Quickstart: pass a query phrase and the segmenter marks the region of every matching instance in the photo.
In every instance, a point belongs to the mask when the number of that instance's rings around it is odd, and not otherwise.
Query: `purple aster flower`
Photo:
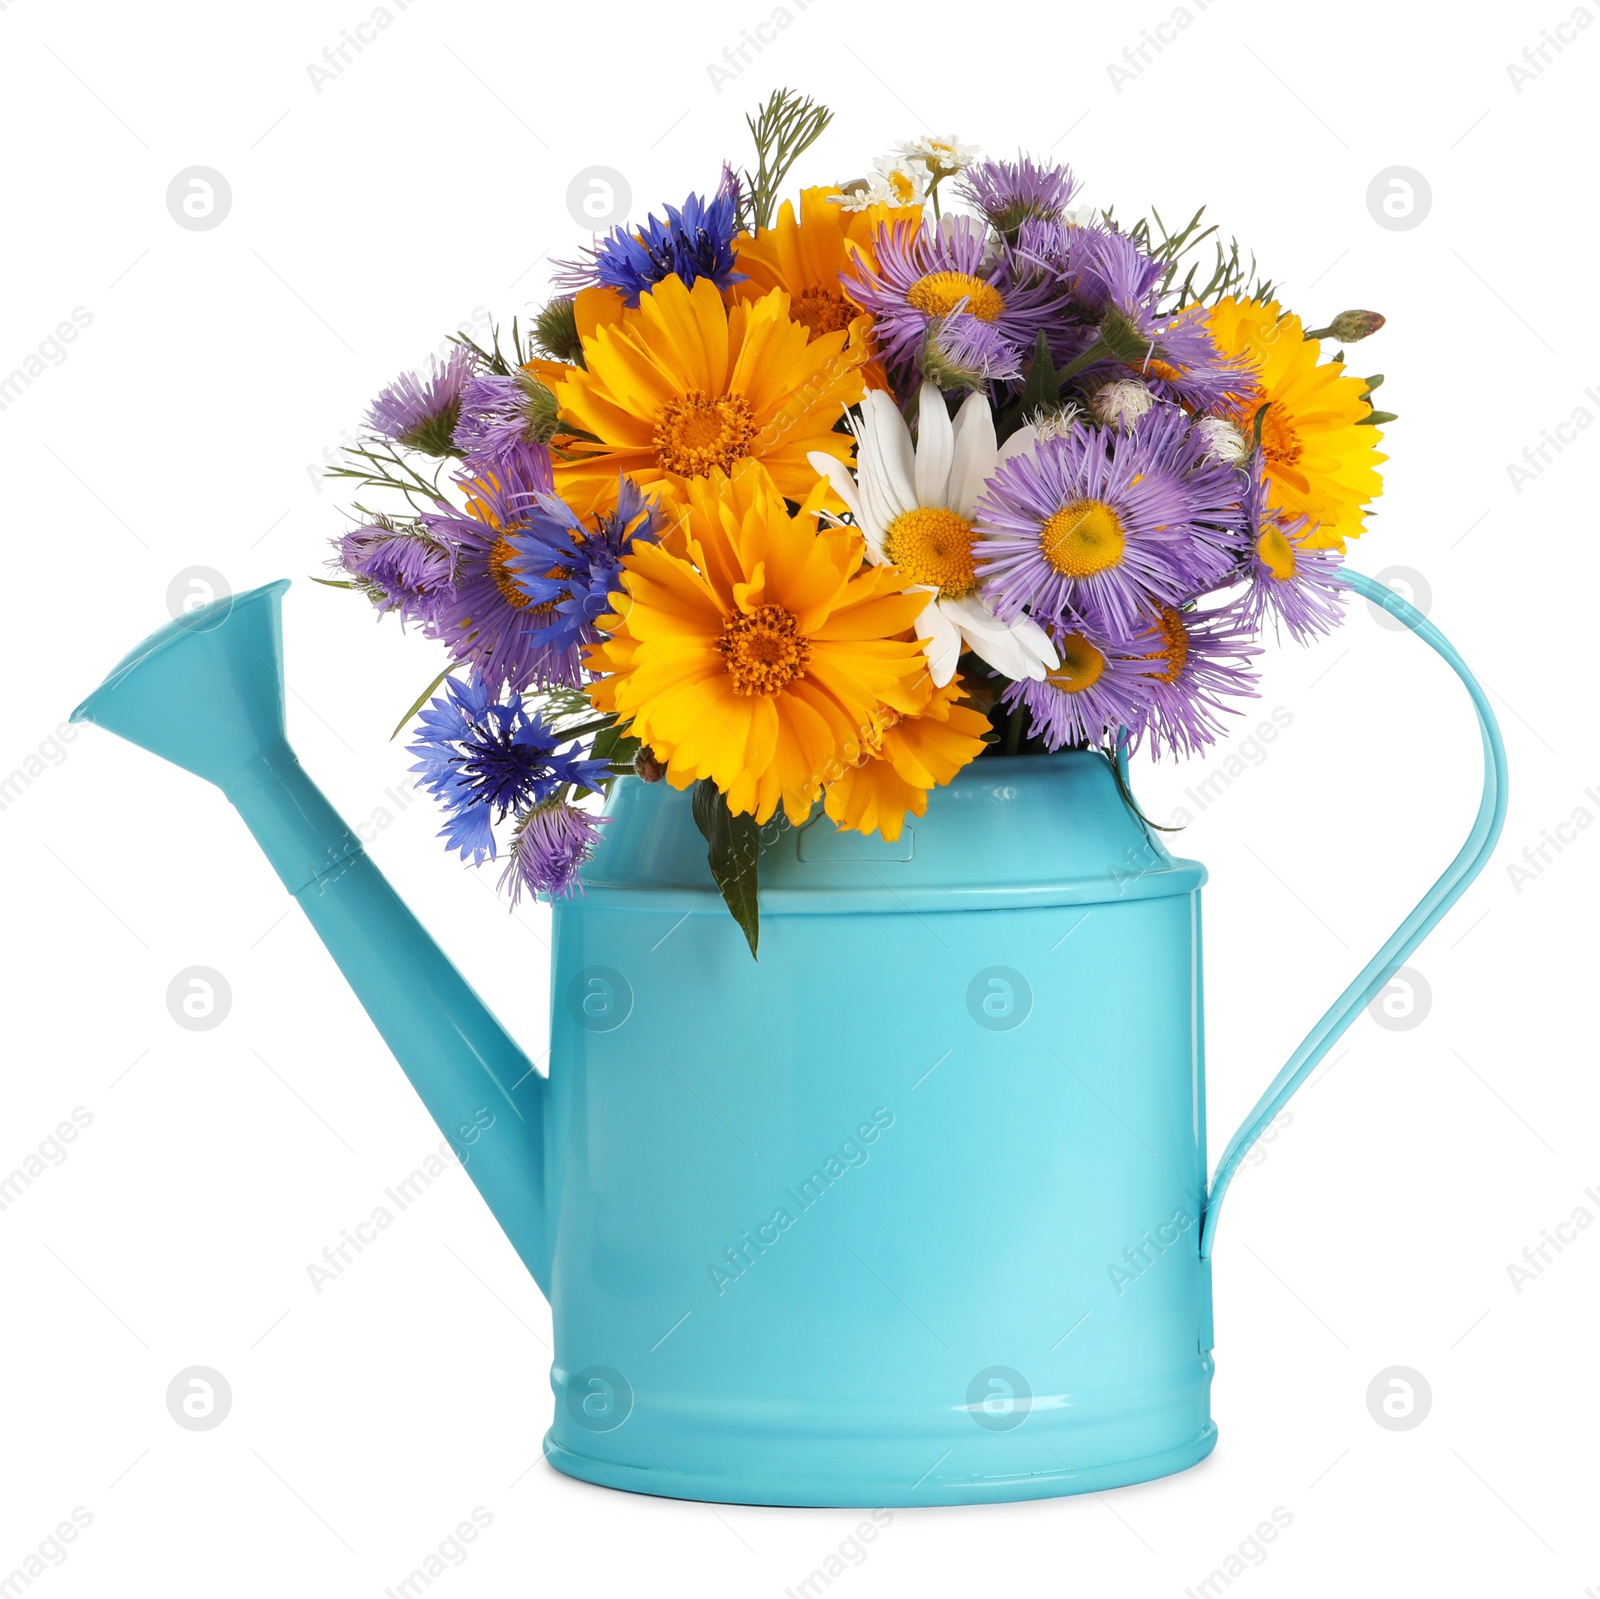
[[[1212,462],[1189,464],[1161,407],[1124,434],[1085,425],[1013,456],[991,477],[977,506],[976,566],[998,617],[1011,621],[1025,609],[1047,626],[1073,615],[1124,636],[1138,627],[1153,601],[1174,605],[1212,584],[1227,568],[1206,519],[1222,513],[1240,494],[1234,471]]]
[[[594,526],[586,528],[563,501],[551,493],[540,494],[520,527],[506,536],[514,554],[507,565],[515,583],[545,620],[541,638],[548,648],[579,658],[582,646],[599,641],[598,618],[609,611],[620,564],[636,541],[654,542],[660,535],[662,518],[658,502],[647,498],[631,479],[619,475],[617,508],[594,517]]]
[[[547,894],[551,899],[569,897],[575,889],[582,892],[579,870],[591,856],[607,818],[587,812],[556,798],[525,811],[517,819],[506,866],[497,886],[510,889],[510,902],[514,909],[523,892]]]
[[[378,394],[369,411],[368,423],[376,433],[402,446],[436,456],[456,454],[451,438],[460,412],[463,389],[476,369],[477,355],[465,346],[456,346],[442,365],[435,358],[428,378],[418,373],[403,374]]]
[[[1125,234],[1110,229],[1087,227],[1066,230],[1066,275],[1075,302],[1096,321],[1101,334],[1118,354],[1090,367],[1078,380],[1093,387],[1115,376],[1136,375],[1159,396],[1201,411],[1221,409],[1238,389],[1244,369],[1221,354],[1207,328],[1205,308],[1196,305],[1165,316],[1158,310],[1165,268]],[[1080,334],[1076,354],[1086,353],[1094,339]],[[1033,248],[1049,239],[1040,234]]]
[[[507,536],[525,527],[541,496],[554,492],[548,450],[519,443],[510,447],[494,461],[464,470],[455,479],[468,498],[466,512],[441,501],[437,510],[420,518],[430,535],[451,547],[456,561],[454,590],[436,609],[433,628],[459,662],[470,663],[487,682],[519,691],[533,684],[576,686],[581,680],[581,664],[575,650],[561,648],[548,632],[549,617],[525,592],[510,567],[517,554]]]
[[[596,792],[609,774],[608,762],[584,758],[578,748],[560,749],[568,740],[548,727],[516,692],[504,702],[474,673],[469,682],[447,681],[447,694],[433,698],[424,709],[410,752],[419,757],[410,770],[446,811],[446,826],[440,831],[447,848],[476,863],[497,855],[493,824],[508,815],[550,801],[565,784]]]
[[[1190,755],[1213,742],[1223,730],[1221,714],[1238,714],[1238,708],[1224,703],[1228,698],[1257,697],[1257,679],[1249,660],[1261,652],[1233,609],[1225,607],[1205,612],[1161,604],[1146,618],[1147,630],[1133,646],[1146,660],[1146,706],[1129,725],[1131,745],[1147,736],[1152,754]]]
[[[1059,222],[1079,186],[1068,167],[1036,162],[1021,153],[1016,161],[985,159],[968,168],[960,183],[959,192],[985,214],[992,225],[1010,240],[1027,221]]]
[[[1019,379],[1022,370],[1019,351],[995,325],[966,314],[957,313],[929,325],[919,364],[923,378],[946,392],[955,390],[986,391],[992,383]]]
[[[618,290],[628,307],[637,307],[640,296],[674,273],[690,286],[699,278],[710,278],[721,290],[745,279],[735,268],[733,241],[738,230],[739,182],[725,165],[722,181],[710,201],[692,193],[681,207],[667,206],[664,221],[651,215],[637,232],[620,226],[583,253],[590,259],[558,263],[557,286],[569,292],[597,284]]]
[[[367,595],[381,615],[398,610],[402,620],[431,624],[440,604],[450,596],[454,563],[450,549],[420,526],[399,525],[381,516],[369,525],[357,528],[332,541],[336,554],[329,566],[346,573],[356,586]]]
[[[1029,737],[1042,740],[1048,750],[1099,745],[1105,736],[1121,726],[1135,726],[1150,708],[1151,689],[1145,657],[1122,639],[1073,620],[1053,635],[1061,664],[1039,681],[1013,681],[1002,694],[1002,703],[1008,710],[1023,704],[1030,713]]]
[[[1246,560],[1249,585],[1238,601],[1239,615],[1252,632],[1259,632],[1268,618],[1298,643],[1309,643],[1314,637],[1332,632],[1343,620],[1346,589],[1339,575],[1344,558],[1337,550],[1310,548],[1305,539],[1312,528],[1307,517],[1287,518],[1268,505],[1268,483],[1258,450],[1252,461],[1245,507],[1249,542]]]
[[[1019,275],[1009,252],[991,253],[988,226],[975,218],[951,217],[932,229],[915,220],[885,224],[874,234],[875,270],[861,256],[839,279],[848,296],[875,317],[875,337],[886,364],[902,378],[913,370],[932,326],[939,325],[948,337],[951,318],[969,317],[990,325],[1019,359],[1033,349],[1037,334],[1059,309],[1063,294],[1058,284],[1035,269]]]
[[[557,409],[552,392],[531,373],[520,371],[507,375],[484,374],[473,378],[464,388],[452,442],[475,464],[495,461],[516,445],[538,446],[547,442],[556,423]]]

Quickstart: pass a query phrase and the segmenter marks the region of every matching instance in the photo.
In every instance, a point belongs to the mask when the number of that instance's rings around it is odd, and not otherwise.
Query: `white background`
[[[1387,374],[1388,490],[1353,565],[1422,575],[1435,618],[1489,684],[1511,755],[1513,802],[1495,862],[1413,962],[1432,994],[1418,1026],[1387,1030],[1364,1016],[1293,1106],[1293,1120],[1234,1190],[1217,1250],[1217,1453],[1189,1474],[1106,1495],[994,1508],[903,1511],[829,1591],[1182,1594],[1281,1506],[1293,1524],[1227,1591],[1573,1595],[1600,1586],[1593,1455],[1600,1227],[1587,1230],[1518,1294],[1506,1266],[1581,1205],[1600,1218],[1591,992],[1598,829],[1589,828],[1517,887],[1507,868],[1578,809],[1600,816],[1594,728],[1597,428],[1586,429],[1518,492],[1506,468],[1580,407],[1598,417],[1592,162],[1600,28],[1586,27],[1518,90],[1506,68],[1571,14],[1565,0],[1463,14],[1409,1],[1349,12],[1216,0],[1176,30],[1169,5],[918,8],[816,0],[720,90],[707,70],[770,6],[551,6],[415,0],[319,91],[307,69],[370,13],[364,0],[140,7],[2,0],[0,374],[25,361],[80,306],[93,320],[0,414],[9,592],[0,766],[34,773],[2,809],[8,1035],[0,1113],[0,1174],[14,1167],[80,1105],[93,1122],[0,1216],[4,1357],[0,1432],[0,1577],[81,1505],[94,1520],[28,1594],[382,1594],[480,1506],[493,1522],[430,1593],[782,1594],[839,1547],[859,1513],[703,1507],[577,1485],[539,1460],[550,1409],[547,1310],[462,1172],[440,1181],[320,1297],[305,1269],[438,1142],[426,1115],[219,795],[104,733],[53,743],[66,713],[125,649],[165,619],[173,579],[203,565],[238,589],[286,574],[291,737],[345,815],[375,822],[374,856],[530,1049],[546,1030],[547,911],[515,915],[442,852],[389,728],[436,667],[432,649],[312,583],[342,515],[311,471],[358,421],[371,394],[482,309],[507,319],[544,296],[549,261],[585,241],[565,194],[584,167],[622,171],[642,209],[712,183],[722,154],[743,154],[742,113],[782,82],[816,93],[838,116],[800,178],[848,178],[897,138],[928,130],[1071,161],[1091,203],[1185,215],[1200,203],[1252,245],[1309,322],[1370,305],[1391,319],[1352,364]],[[1293,718],[1268,755],[1197,816],[1177,847],[1206,861],[1213,1155],[1299,1037],[1456,849],[1474,810],[1479,754],[1466,700],[1440,663],[1360,606],[1332,642],[1270,657],[1260,702]],[[233,1409],[214,1431],[185,1431],[166,1412],[167,1383],[192,1364],[225,1374]],[[226,975],[232,1011],[210,1032],[175,1026],[164,997],[175,973],[198,964]],[[212,231],[178,227],[164,200],[173,175],[198,164],[226,175],[232,209]],[[1395,1364],[1424,1374],[1433,1404],[1422,1426],[1393,1432],[1368,1415],[1368,1383]],[[1427,177],[1432,210],[1409,231],[1380,227],[1365,201],[1374,174],[1400,164]],[[1146,807],[1164,820],[1221,760],[1136,775]],[[1162,22],[1171,42],[1117,90],[1106,67]]]

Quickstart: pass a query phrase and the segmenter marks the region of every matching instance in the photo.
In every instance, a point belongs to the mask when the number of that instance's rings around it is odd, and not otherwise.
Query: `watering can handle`
[[[1218,1212],[1232,1177],[1255,1141],[1359,1014],[1449,910],[1483,868],[1501,832],[1505,813],[1507,780],[1505,754],[1497,723],[1480,685],[1441,632],[1407,601],[1374,579],[1346,568],[1341,575],[1345,584],[1404,623],[1450,665],[1470,694],[1480,723],[1484,757],[1483,796],[1469,836],[1455,858],[1383,946],[1309,1032],[1250,1113],[1225,1150],[1211,1182],[1200,1240],[1201,1258],[1211,1256]]]

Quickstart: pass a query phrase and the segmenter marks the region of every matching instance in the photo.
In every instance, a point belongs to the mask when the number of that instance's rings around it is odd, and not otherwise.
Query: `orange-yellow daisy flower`
[[[922,208],[875,204],[858,211],[846,211],[838,201],[845,195],[836,187],[814,187],[801,190],[798,220],[791,202],[782,203],[774,226],[739,235],[735,242],[736,267],[746,278],[730,291],[735,302],[757,298],[775,288],[784,289],[791,297],[791,315],[817,335],[850,328],[865,313],[844,294],[839,277],[860,256],[869,270],[876,266],[871,243],[875,228],[898,221],[917,221]],[[863,370],[869,388],[888,387],[881,363],[873,358]]]
[[[792,823],[804,821],[824,783],[843,771],[885,713],[909,717],[921,711],[932,694],[925,656],[911,630],[925,597],[907,593],[897,572],[867,563],[864,539],[852,529],[817,525],[827,486],[814,478],[797,514],[791,517],[780,487],[759,464],[745,460],[727,477],[716,469],[687,483],[687,511],[672,545],[636,544],[624,561],[613,613],[599,619],[606,638],[587,652],[587,664],[605,675],[587,689],[596,707],[612,712],[665,763],[668,782],[681,789],[709,776],[725,795],[731,811],[767,821],[781,802]]]
[[[614,321],[598,320],[582,338],[585,366],[545,378],[556,398],[561,423],[573,432],[553,439],[555,489],[581,518],[614,503],[619,472],[625,472],[644,489],[682,505],[689,484],[746,459],[759,459],[788,498],[801,501],[817,481],[806,454],[817,449],[847,461],[852,439],[832,429],[845,407],[861,399],[864,346],[843,329],[812,338],[806,326],[790,317],[790,296],[779,289],[728,308],[713,282],[701,277],[689,288],[674,274],[640,297],[638,309],[622,309]]]
[[[1377,449],[1383,434],[1362,421],[1373,409],[1363,397],[1365,380],[1347,374],[1343,363],[1321,360],[1321,341],[1306,339],[1300,317],[1280,311],[1279,303],[1229,298],[1221,299],[1208,313],[1209,331],[1223,353],[1246,360],[1256,381],[1250,393],[1243,396],[1235,419],[1247,438],[1253,436],[1256,414],[1266,404],[1261,436],[1270,505],[1291,519],[1306,516],[1313,525],[1304,540],[1309,547],[1344,550],[1346,539],[1361,535],[1365,505],[1382,493],[1382,479],[1376,468],[1388,458]]]
[[[826,787],[825,812],[839,828],[869,834],[876,830],[889,841],[899,839],[907,813],[920,817],[926,812],[928,791],[951,781],[958,771],[982,751],[990,720],[972,707],[957,703],[965,689],[958,678],[936,691],[919,716],[883,717],[863,741],[865,758]]]

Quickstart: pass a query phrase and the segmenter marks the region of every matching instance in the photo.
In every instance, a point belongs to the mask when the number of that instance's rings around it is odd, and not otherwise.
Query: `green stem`
[[[1018,753],[1021,737],[1024,706],[1019,703],[1008,719],[1003,753],[1008,756],[1014,756]]]

